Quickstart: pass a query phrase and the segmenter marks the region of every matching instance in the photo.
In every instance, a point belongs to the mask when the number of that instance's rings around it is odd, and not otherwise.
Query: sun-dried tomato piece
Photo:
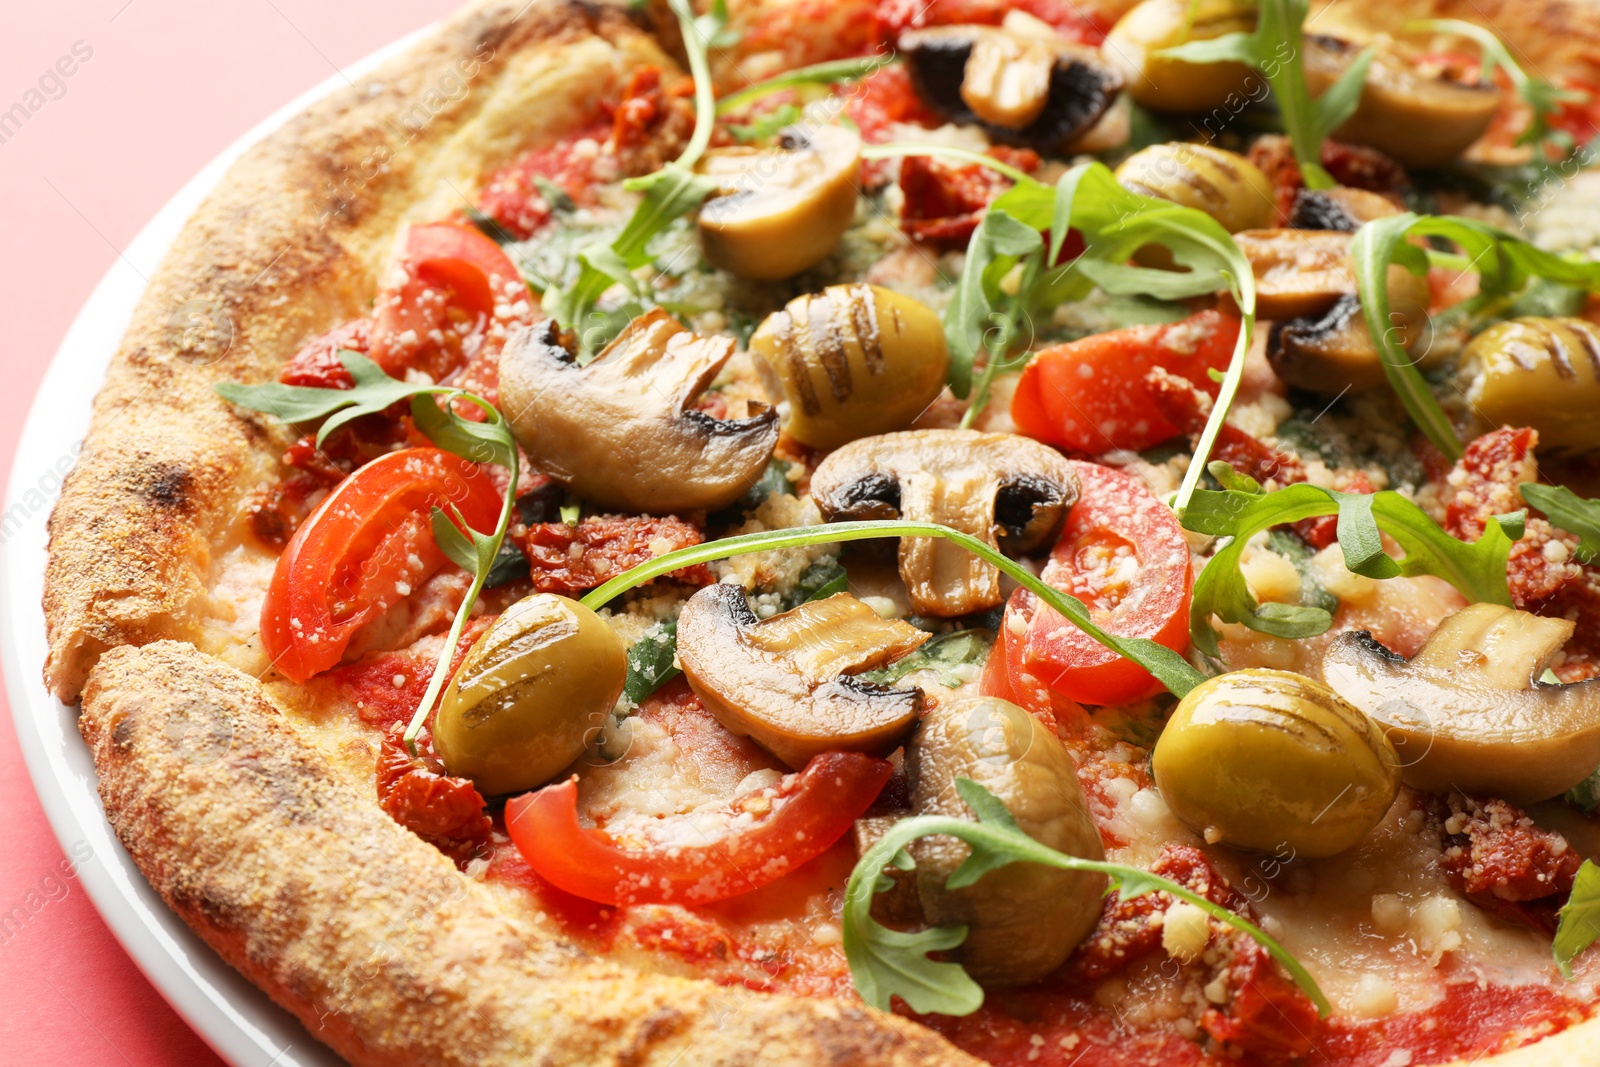
[[[964,248],[990,203],[1013,185],[1012,181],[989,167],[976,164],[954,164],[934,157],[910,156],[901,161],[899,183],[903,194],[902,229],[914,240],[942,249]],[[990,154],[1027,172],[1035,171],[1041,163],[1038,155],[1030,150],[994,147]]]
[[[380,805],[394,820],[444,852],[460,866],[488,849],[493,825],[485,810],[486,802],[470,780],[446,775],[434,760],[409,755],[402,739],[404,728],[397,722],[384,733],[376,774],[376,786]]]
[[[308,341],[284,366],[279,375],[279,381],[284,384],[320,388],[347,389],[354,385],[353,380],[336,353],[343,349],[367,354],[370,344],[371,320],[364,317],[351,320]]]
[[[1383,193],[1397,192],[1409,185],[1409,178],[1401,166],[1385,154],[1373,148],[1328,140],[1322,146],[1321,163],[1338,184]],[[1272,186],[1278,211],[1278,225],[1286,225],[1297,194],[1305,185],[1289,138],[1279,135],[1268,135],[1257,139],[1248,150],[1248,158],[1264,172]]]
[[[674,550],[700,544],[704,538],[696,527],[675,517],[627,516],[608,515],[585,517],[575,526],[559,522],[534,524],[512,531],[513,540],[528,558],[535,591],[569,595],[596,587],[633,566]],[[708,584],[714,578],[704,566],[694,566],[672,573],[673,580],[698,585]]]
[[[879,39],[892,46],[903,30],[928,26],[967,24],[999,25],[1009,10],[1021,10],[1049,24],[1067,39],[1094,46],[1100,45],[1115,19],[1098,18],[1070,0],[879,0],[876,17]]]
[[[1223,1005],[1206,1009],[1199,1024],[1213,1039],[1268,1062],[1281,1062],[1297,1059],[1310,1051],[1320,1021],[1316,1007],[1259,944],[1240,933],[1229,938],[1233,959],[1218,970],[1227,998]]]
[[[1273,482],[1281,486],[1305,481],[1304,467],[1296,456],[1277,450],[1237,427],[1223,423],[1211,453],[1210,460],[1227,462],[1237,470],[1264,484]],[[1143,381],[1162,416],[1187,436],[1196,437],[1201,433],[1212,410],[1212,399],[1187,379],[1158,367],[1147,373]]]
[[[1507,922],[1554,933],[1557,913],[1569,895],[1582,858],[1561,834],[1538,826],[1523,810],[1501,799],[1471,797],[1455,791],[1447,797],[1430,797],[1430,811],[1442,821],[1445,847],[1439,864],[1453,888],[1480,907]]]

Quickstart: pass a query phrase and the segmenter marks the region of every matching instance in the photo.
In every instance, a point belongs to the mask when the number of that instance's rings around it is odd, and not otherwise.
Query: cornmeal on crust
[[[161,641],[139,648],[121,647],[105,654],[85,687],[81,728],[94,754],[104,805],[121,841],[167,903],[231,964],[301,1019],[311,1032],[355,1064],[618,1064],[879,1064],[885,1067],[951,1067],[978,1063],[917,1024],[843,1001],[771,995],[623,969],[559,940],[539,940],[495,904],[492,893],[381,811],[373,796],[336,775],[251,679],[180,642]]]
[[[100,392],[84,449],[52,516],[44,601],[50,649],[45,682],[62,701],[75,702],[95,659],[108,648],[163,639],[198,640],[214,557],[245,495],[275,475],[278,458],[291,438],[270,419],[240,415],[212,391],[217,381],[269,379],[307,338],[367,306],[394,231],[407,217],[432,218],[464,205],[484,173],[523,149],[592,120],[599,101],[641,61],[673,66],[654,40],[618,6],[520,0],[474,5],[450,20],[435,36],[367,78],[317,103],[244,155],[186,225],[146,290]]]

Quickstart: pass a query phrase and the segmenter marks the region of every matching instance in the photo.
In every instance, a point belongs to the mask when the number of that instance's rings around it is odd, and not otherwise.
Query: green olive
[[[1126,188],[1141,195],[1160,198],[1205,212],[1231,233],[1270,226],[1277,215],[1272,184],[1258,167],[1239,154],[1206,145],[1175,142],[1150,146],[1130,156],[1116,170],[1116,178]]]
[[[941,393],[948,373],[949,354],[938,314],[917,300],[882,287],[859,283],[829,286],[822,293],[799,296],[764,321],[748,343],[757,370],[772,400],[786,400],[789,406],[787,432],[803,444],[828,451],[859,438],[904,429]]]
[[[1463,367],[1469,381],[1466,396],[1473,408],[1491,425],[1531,426],[1539,431],[1541,447],[1583,452],[1600,446],[1600,342],[1600,326],[1575,317],[1522,317],[1494,325],[1474,338],[1465,349]]]
[[[1102,842],[1079,783],[1073,759],[1059,739],[1023,709],[1003,699],[984,697],[951,700],[927,711],[906,749],[906,771],[914,812],[971,818],[971,811],[956,791],[957,778],[973,779],[1000,799],[1025,833],[1051,848],[1086,859],[1103,859]],[[950,837],[928,837],[911,844],[922,919],[930,925],[966,924],[968,936],[953,953],[977,982],[992,988],[1029,984],[1056,970],[1095,925],[1101,913],[1105,879],[1098,873],[1062,870],[1017,862],[986,874],[971,886],[955,890],[944,888],[947,879],[969,854],[968,846]]]
[[[1191,41],[1211,39],[1235,32],[1251,33],[1255,27],[1254,5],[1233,0],[1145,0],[1124,14],[1108,35],[1103,52],[1105,60],[1124,77],[1125,91],[1140,105],[1162,112],[1198,113],[1228,106],[1231,100],[1241,108],[1256,85],[1264,96],[1266,83],[1246,64],[1236,62],[1194,63],[1158,54],[1163,50]]]
[[[1152,755],[1152,771],[1159,790],[1171,811],[1208,841],[1261,851],[1291,850],[1296,856],[1331,856],[1354,845],[1383,818],[1398,793],[1402,769],[1394,747],[1376,722],[1321,683],[1284,671],[1250,668],[1209,679],[1184,696],[1163,731]]]
[[[584,750],[587,735],[611,712],[622,690],[626,672],[626,650],[611,628],[592,611],[573,600],[551,594],[534,594],[514,604],[474,643],[444,695],[433,729],[435,749],[449,774],[470,778],[485,796],[530,790],[554,778]]]

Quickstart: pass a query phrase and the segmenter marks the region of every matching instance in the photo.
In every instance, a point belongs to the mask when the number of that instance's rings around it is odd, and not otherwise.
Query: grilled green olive
[[[949,356],[941,322],[933,311],[915,299],[881,287],[862,283],[828,286],[822,293],[799,296],[763,322],[748,344],[768,396],[789,402],[787,432],[800,442],[818,449],[833,449],[858,438],[904,429],[940,394],[946,380]]]
[[[1241,107],[1253,90],[1265,96],[1265,83],[1248,65],[1236,62],[1194,63],[1165,56],[1159,52],[1190,41],[1210,39],[1237,32],[1253,32],[1255,25],[1254,5],[1233,0],[1145,0],[1125,13],[1108,35],[1103,52],[1105,60],[1122,75],[1126,91],[1136,103],[1157,111],[1187,113],[1208,111],[1228,105],[1232,97]]]
[[[1154,145],[1133,154],[1116,169],[1116,178],[1126,188],[1141,195],[1160,198],[1205,212],[1231,233],[1270,226],[1276,215],[1274,193],[1270,182],[1259,168],[1239,154],[1205,145],[1176,142]]]
[[[433,729],[435,748],[449,774],[470,778],[485,796],[535,789],[563,771],[584,749],[586,735],[609,715],[622,691],[626,672],[626,653],[622,643],[605,622],[582,604],[553,594],[534,594],[512,605],[471,648],[444,695]]]
[[[1102,842],[1079,783],[1072,758],[1058,738],[1024,710],[1005,700],[988,697],[950,700],[927,712],[906,748],[906,772],[915,813],[972,817],[954,785],[962,776],[979,783],[1001,800],[1024,832],[1051,848],[1086,859],[1103,859]],[[1018,862],[986,874],[972,886],[954,890],[945,889],[947,879],[969,854],[968,846],[950,837],[928,837],[911,844],[922,920],[932,925],[967,924],[968,936],[953,953],[977,982],[992,988],[1030,984],[1057,969],[1095,925],[1101,913],[1105,879],[1098,873],[1066,871]]]
[[[1600,446],[1600,351],[1600,326],[1575,317],[1524,317],[1500,323],[1477,335],[1466,347],[1462,369],[1469,382],[1466,395],[1473,407],[1492,425],[1531,426],[1539,431],[1541,447],[1583,452]]]
[[[1196,687],[1179,703],[1152,753],[1152,769],[1157,786],[1171,811],[1207,840],[1259,851],[1291,850],[1298,856],[1330,857],[1354,845],[1381,820],[1397,795],[1402,770],[1394,747],[1376,723],[1321,683],[1284,671],[1251,668],[1213,678]]]

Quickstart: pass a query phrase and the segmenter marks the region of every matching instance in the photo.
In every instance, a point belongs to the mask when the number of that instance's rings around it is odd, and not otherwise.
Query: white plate
[[[59,492],[60,474],[71,465],[89,423],[90,403],[146,283],[186,220],[240,154],[318,99],[342,87],[430,32],[426,27],[356,63],[284,107],[223,152],[180,190],[139,234],[98,285],[66,335],[44,379],[20,438],[4,507],[8,516],[19,506],[27,515],[22,527],[0,547],[0,653],[22,754],[54,833],[70,857],[88,856],[77,871],[80,881],[114,935],[169,1003],[222,1057],[238,1067],[334,1067],[343,1062],[309,1034],[300,1023],[232,969],[165,906],[113,835],[99,800],[91,757],[76,728],[77,708],[63,705],[46,691],[39,677],[46,652],[41,604],[46,540],[45,519]]]

